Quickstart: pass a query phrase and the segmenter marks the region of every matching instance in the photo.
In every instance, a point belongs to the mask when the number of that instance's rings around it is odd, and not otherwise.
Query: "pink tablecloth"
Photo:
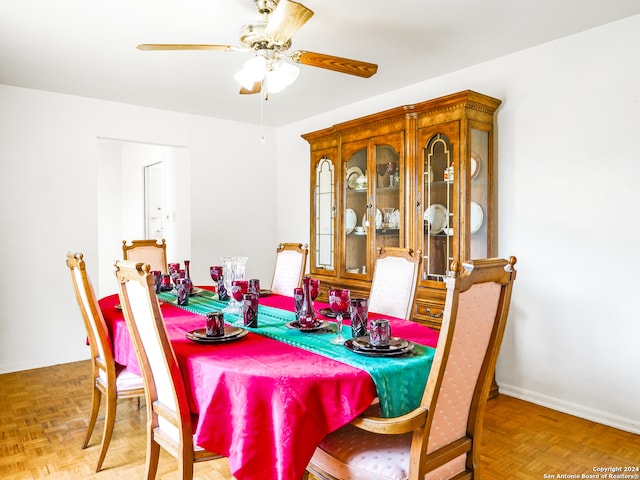
[[[196,344],[184,338],[186,332],[203,326],[203,317],[164,303],[162,310],[169,335],[182,370],[192,411],[199,414],[195,432],[196,443],[228,458],[230,469],[237,480],[300,480],[315,448],[326,434],[347,423],[363,411],[376,396],[374,383],[366,372],[342,363],[251,332],[241,341],[215,345]],[[112,333],[116,361],[136,370],[137,362],[121,312],[114,307],[118,302],[117,296],[109,296],[99,302]],[[393,334],[430,346],[436,346],[438,332],[405,320],[392,320]],[[264,305],[292,309],[292,298],[273,295],[259,300]]]

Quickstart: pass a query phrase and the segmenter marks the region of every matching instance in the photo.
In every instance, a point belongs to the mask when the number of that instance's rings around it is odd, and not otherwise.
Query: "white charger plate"
[[[383,216],[382,212],[378,209],[376,209],[376,215],[375,226],[377,229],[381,228],[383,220]],[[361,225],[366,228],[367,224],[367,214],[366,211],[362,218],[362,223]]]
[[[354,230],[357,223],[357,215],[355,211],[353,209],[347,208],[345,212],[345,228],[346,234],[349,234]]]
[[[363,176],[363,174],[362,170],[358,167],[351,167],[347,169],[346,175],[347,187],[350,189],[355,189],[355,187],[356,181],[359,176]]]
[[[484,213],[483,209],[481,205],[477,203],[472,201],[470,204],[470,214],[471,218],[470,223],[471,234],[475,233],[482,227],[484,220]]]
[[[425,210],[423,218],[431,227],[430,233],[433,235],[437,234],[443,231],[446,226],[448,222],[448,212],[447,208],[443,205],[439,204],[432,204]]]
[[[473,180],[478,174],[479,173],[481,164],[479,156],[475,153],[471,153],[470,159],[470,163],[471,177]]]
[[[390,227],[394,229],[399,228],[400,222],[400,213],[399,209],[394,209],[390,216],[389,222],[390,226]]]

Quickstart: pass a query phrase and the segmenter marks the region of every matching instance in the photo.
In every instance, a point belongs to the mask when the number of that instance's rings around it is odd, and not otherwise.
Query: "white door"
[[[150,239],[162,240],[165,236],[165,193],[164,170],[164,162],[159,162],[144,167],[145,195],[145,238]]]

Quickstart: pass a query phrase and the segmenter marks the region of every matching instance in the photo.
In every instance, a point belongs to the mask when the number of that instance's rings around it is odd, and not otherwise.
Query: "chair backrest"
[[[115,365],[110,337],[107,326],[98,303],[93,287],[86,270],[86,266],[82,253],[66,253],[66,263],[69,268],[77,302],[79,306],[86,330],[90,346],[94,372],[94,376],[101,376],[107,382],[114,382],[109,386],[115,388]]]
[[[131,261],[116,261],[115,265],[121,303],[129,332],[133,342],[145,383],[148,417],[154,428],[158,427],[160,431],[165,437],[178,444],[192,450],[192,436],[191,421],[186,393],[180,369],[167,333],[157,297],[154,288],[154,281],[150,265]]]
[[[151,270],[159,270],[164,274],[168,274],[168,268],[166,256],[166,243],[164,238],[159,244],[156,240],[132,240],[128,244],[126,239],[122,241],[123,259],[147,263],[151,266]]]
[[[306,267],[306,262],[308,251],[308,245],[297,243],[280,243],[277,248],[276,263],[271,288],[272,292],[280,295],[293,296],[293,290],[301,285],[301,281]]]
[[[483,414],[508,314],[513,284],[516,274],[514,267],[516,260],[514,256],[509,259],[488,259],[471,261],[463,264],[464,270],[461,274],[460,264],[452,264],[452,276],[446,279],[447,293],[443,320],[437,347],[422,403],[428,410],[426,426],[415,431],[412,449],[412,463],[420,461],[420,471],[415,478],[423,479],[450,478],[460,472],[473,471],[478,459],[474,459],[474,445],[479,445]]]
[[[369,311],[406,319],[410,318],[413,307],[420,262],[422,258],[420,250],[416,251],[404,248],[387,247],[385,248],[378,248],[373,277],[369,297]]]

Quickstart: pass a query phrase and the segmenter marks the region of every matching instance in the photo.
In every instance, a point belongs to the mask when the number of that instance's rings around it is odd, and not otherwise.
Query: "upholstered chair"
[[[497,357],[505,328],[515,276],[515,256],[508,260],[498,259],[475,260],[464,264],[463,273],[459,264],[452,264],[452,276],[446,279],[447,294],[442,326],[434,358],[421,404],[418,408],[400,417],[382,419],[375,411],[375,406],[347,425],[329,434],[317,448],[307,469],[320,479],[431,480],[481,478],[478,462],[483,416]]]
[[[161,447],[177,459],[180,479],[191,480],[193,476],[193,466],[195,462],[217,459],[221,456],[193,444],[193,419],[189,407],[182,375],[166,330],[164,320],[154,288],[154,277],[150,273],[151,269],[150,265],[131,261],[117,261],[115,265],[120,299],[128,329],[132,339],[145,383],[148,421],[147,426],[146,479],[151,480],[156,477]]]
[[[110,335],[96,298],[92,284],[88,276],[82,253],[67,253],[66,263],[69,268],[77,302],[84,322],[91,351],[92,375],[92,394],[91,409],[87,431],[82,444],[83,449],[87,447],[94,429],[99,411],[102,395],[106,400],[104,428],[96,469],[96,473],[101,470],[111,439],[115,424],[117,403],[118,399],[139,397],[144,395],[144,383],[142,377],[131,372],[115,363]]]
[[[147,263],[151,266],[151,270],[161,271],[164,275],[168,273],[168,267],[166,255],[166,243],[164,238],[159,242],[152,240],[131,240],[128,244],[127,240],[122,240],[123,259]]]
[[[301,285],[301,281],[305,270],[308,251],[308,245],[296,243],[280,243],[277,248],[276,263],[271,288],[272,293],[289,296],[293,296],[293,290]]]
[[[412,312],[418,277],[421,260],[421,251],[415,251],[411,249],[387,247],[378,249],[369,298],[369,311],[405,319],[409,319]]]

